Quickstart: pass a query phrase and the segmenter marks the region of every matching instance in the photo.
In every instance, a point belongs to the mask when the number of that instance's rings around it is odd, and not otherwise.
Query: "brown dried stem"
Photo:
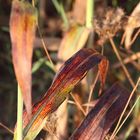
[[[43,47],[47,56],[49,60],[52,65],[53,67],[54,65],[49,54],[46,46],[42,35],[38,24],[37,25],[38,31],[40,36]]]
[[[135,87],[135,84],[132,79],[126,67],[123,62],[121,57],[118,51],[112,38],[111,38],[109,33],[107,32],[109,40],[114,51],[118,59],[119,60],[122,67],[126,76],[128,79],[130,83],[133,88]]]
[[[135,34],[130,43],[130,47],[132,45],[138,36],[140,32],[140,27],[137,32]]]
[[[2,127],[13,135],[14,135],[14,132],[6,126],[0,122],[0,126]]]
[[[82,106],[72,93],[70,93],[71,97],[74,99],[75,103],[77,106],[81,111],[84,115],[85,117],[86,115],[86,113]]]
[[[134,62],[136,60],[140,58],[140,52],[138,52],[134,54],[128,57],[127,57],[123,60],[122,60],[124,64],[131,63],[129,62]],[[113,65],[115,66],[112,67],[117,68],[121,66],[120,62]]]
[[[131,109],[126,117],[126,119],[125,118],[121,125],[120,124],[123,116],[129,104],[131,99],[135,92],[138,86],[140,81],[140,77],[139,76],[138,80],[131,93],[125,106],[123,112],[122,112],[118,122],[110,138],[110,140],[112,140],[118,132],[124,122],[127,118],[129,116],[133,109]],[[132,106],[132,108],[133,108],[133,107]],[[119,125],[120,125],[120,126],[119,127]]]
[[[119,131],[123,125],[130,115],[134,109],[134,108],[139,101],[140,100],[140,96],[139,95],[131,109],[130,110],[125,118],[116,131],[114,135],[116,136]]]
[[[93,83],[90,87],[90,91],[87,104],[88,104],[86,110],[86,114],[88,114],[89,110],[89,103],[90,103],[93,91],[96,84],[99,76],[99,72],[98,72]]]

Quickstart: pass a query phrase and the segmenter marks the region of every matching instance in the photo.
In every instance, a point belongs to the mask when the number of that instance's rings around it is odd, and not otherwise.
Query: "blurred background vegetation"
[[[16,121],[17,89],[17,85],[12,63],[11,52],[11,44],[9,32],[9,20],[11,8],[11,0],[0,0],[0,123],[4,124],[9,128],[13,130]],[[61,41],[61,40],[65,33],[67,29],[65,15],[64,17],[59,13],[54,4],[53,0],[36,0],[36,7],[38,8],[39,18],[39,24],[40,30],[45,41],[47,45],[47,48],[52,59],[55,65],[59,62],[57,55]],[[50,85],[53,79],[55,73],[51,67],[44,50],[42,46],[41,40],[38,31],[36,34],[36,38],[34,46],[33,65],[33,83],[32,88],[33,92],[32,94],[33,98],[33,102],[35,102],[46,92]],[[65,13],[68,18],[70,26],[78,23],[84,25],[85,23],[85,10],[86,0],[78,3],[78,0],[58,0],[64,7]],[[107,82],[106,86],[108,87],[116,81],[120,81],[125,84],[127,88],[131,90],[131,88],[128,81],[124,75],[124,73],[121,67],[114,68],[116,63],[119,63],[115,55],[112,51],[109,43],[108,42],[104,44],[104,55],[109,59],[110,63],[110,67],[108,75]],[[95,0],[95,18],[97,13],[96,9],[108,9],[108,7],[115,8],[119,7],[123,9],[126,15],[129,16],[134,8],[138,4],[139,0]],[[140,74],[140,62],[137,62],[137,64],[127,64],[127,67],[132,77],[135,82]],[[75,113],[75,109],[71,104],[68,109],[72,112],[70,113],[69,126],[69,136],[76,126],[73,122],[72,123],[73,118],[72,114]],[[7,130],[0,126],[0,139],[4,140],[8,140],[12,139],[12,136]],[[140,39],[138,36],[132,47],[133,54],[140,51],[139,43],[140,45]],[[140,135],[135,128],[129,137],[129,139],[136,140],[140,139]],[[122,36],[122,32],[119,32],[114,38],[116,45],[119,46]],[[130,117],[126,125],[127,126],[134,117]],[[121,131],[127,133],[125,126]],[[128,56],[122,50],[122,56]],[[78,118],[75,117],[75,121],[79,122]],[[122,137],[123,133],[120,133],[120,138]],[[43,138],[43,134],[39,137]],[[102,49],[96,48],[100,51]],[[96,33],[95,35],[95,41],[96,39]],[[83,13],[80,12],[83,11]]]

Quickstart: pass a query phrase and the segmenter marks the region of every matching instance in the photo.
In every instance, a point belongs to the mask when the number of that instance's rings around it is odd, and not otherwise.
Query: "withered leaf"
[[[48,90],[47,92],[41,100],[33,106],[33,117],[29,123],[28,121],[26,112],[24,112],[24,133],[25,139],[31,139],[35,138],[38,133],[40,132],[44,125],[49,114],[55,111],[59,106],[65,99],[68,94],[73,88],[74,86],[78,84],[81,79],[87,74],[87,71],[93,67],[101,62],[101,60],[105,59],[105,57],[100,54],[96,51],[92,49],[89,49],[83,48],[74,55],[64,63],[64,64],[56,75],[51,86]]]
[[[90,30],[83,26],[78,25],[74,25],[76,26],[71,27],[69,31],[65,34],[60,45],[60,47],[58,53],[58,58],[63,61],[64,61],[71,57],[74,53],[78,51],[82,48],[83,48],[88,38],[90,31]]]
[[[131,45],[132,37],[132,35],[134,31],[134,29],[140,27],[140,1],[135,8],[132,13],[129,17],[128,22],[126,26],[124,36],[125,34],[125,47],[126,49],[130,49]]]
[[[95,106],[89,113],[84,120],[80,126],[73,134],[70,138],[70,140],[104,140],[105,137],[109,131],[113,123],[115,122],[122,112],[130,94],[129,93],[126,88],[125,88],[118,83],[115,83],[109,90],[104,93]]]
[[[99,64],[98,66],[99,70],[99,73],[101,84],[99,92],[99,94],[100,96],[102,92],[105,84],[107,74],[109,65],[109,61],[107,59],[103,59]]]
[[[32,57],[33,47],[33,43],[35,36],[36,25],[37,17],[37,12],[35,8],[28,2],[24,1],[25,2],[21,1],[13,0],[12,7],[11,15],[10,20],[10,33],[12,45],[12,55],[15,73],[16,75],[17,81],[21,89],[23,96],[23,98],[28,115],[28,117],[31,117],[31,109],[32,105],[31,100],[31,80],[32,78],[31,73]]]

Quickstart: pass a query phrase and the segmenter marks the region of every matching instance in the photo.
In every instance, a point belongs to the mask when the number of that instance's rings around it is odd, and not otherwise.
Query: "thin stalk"
[[[32,0],[32,6],[35,7],[35,0]]]
[[[94,39],[93,24],[94,7],[94,0],[87,0],[86,7],[86,28],[89,28],[91,30],[90,33],[87,43],[87,47],[92,48],[93,46]],[[89,91],[88,103],[90,102],[94,88],[96,83],[98,79],[99,74],[97,74],[97,75],[94,82],[93,83],[92,85],[90,81],[92,80],[93,74],[91,71],[88,73],[87,80],[88,88],[90,92]],[[89,106],[87,106],[86,111],[86,115],[89,111]],[[90,85],[92,86],[89,86]]]
[[[69,25],[69,22],[66,15],[63,4],[61,2],[60,4],[60,10],[63,21],[66,28],[68,29]]]
[[[140,99],[139,102],[136,106],[136,109],[134,111],[134,116],[140,123]],[[139,81],[138,93],[136,97],[136,99],[139,95],[140,97],[140,83]],[[140,57],[138,60],[138,64],[140,67]]]
[[[75,103],[77,106],[81,111],[84,115],[85,117],[86,115],[86,113],[82,106],[72,93],[70,93],[71,97],[74,99]]]
[[[54,70],[55,70],[55,67],[51,58],[48,51],[46,46],[45,43],[45,42],[42,35],[39,27],[38,22],[36,23],[37,27],[41,40],[43,47],[48,58],[48,59],[50,62]],[[32,6],[35,7],[35,0],[32,0]]]
[[[11,134],[13,135],[14,133],[12,130],[2,123],[0,121],[0,126],[2,127],[6,130]]]
[[[93,19],[94,11],[93,13],[94,9],[94,0],[87,0],[86,14],[86,27],[88,28],[92,28],[93,26]]]
[[[37,25],[38,31],[40,36],[43,47],[48,58],[48,59],[53,66],[53,63],[50,56],[44,41],[43,38],[43,37],[40,30],[38,23]]]
[[[54,72],[55,70],[56,72],[55,67],[51,58],[48,51],[44,40],[42,35],[38,24],[37,25],[38,31],[40,36],[43,47],[48,58],[48,59],[54,70]]]
[[[129,46],[131,46],[135,41],[140,33],[140,28],[135,34],[131,41]]]
[[[134,110],[134,117],[137,118],[140,112],[140,103],[139,101],[136,105],[135,109]],[[139,94],[135,97],[138,98],[139,98],[140,95]]]
[[[18,86],[18,96],[17,109],[17,140],[22,140],[22,135],[23,137],[22,132],[23,134],[22,125],[22,121],[23,107],[23,100],[21,91],[19,85]]]
[[[131,124],[130,125],[126,132],[124,136],[124,140],[127,140],[130,135],[132,132],[133,130],[134,132],[135,126],[134,122]]]
[[[135,107],[138,103],[140,99],[140,97],[139,95],[134,104],[125,118],[118,128],[114,135],[116,136],[119,131],[128,118],[134,109]]]
[[[90,103],[92,96],[93,91],[97,82],[99,76],[99,72],[98,72],[95,78],[93,83],[90,87],[90,91],[88,99],[88,102],[86,103],[89,104]],[[88,114],[90,106],[88,105],[87,105],[86,112],[86,114]]]
[[[58,0],[52,0],[53,3],[57,11],[60,15],[64,23],[64,25],[66,28],[67,30],[69,26],[69,22],[64,9],[63,4],[58,2]]]
[[[123,69],[126,76],[130,83],[133,88],[135,87],[135,84],[130,75],[127,69],[124,64],[122,59],[118,51],[112,38],[111,38],[109,33],[107,32],[109,39],[109,40],[114,51]]]
[[[118,127],[120,130],[119,126],[120,128],[119,124],[120,125],[122,119],[127,108],[129,104],[131,99],[132,99],[132,97],[134,94],[136,90],[139,85],[140,79],[140,77],[139,77],[137,82],[131,93],[125,106],[122,113],[121,114],[121,115],[115,128],[110,138],[110,140],[111,140],[116,136],[114,135],[118,133],[115,133],[118,131]]]

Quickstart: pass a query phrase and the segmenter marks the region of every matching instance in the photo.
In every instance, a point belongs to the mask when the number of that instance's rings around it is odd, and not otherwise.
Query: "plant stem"
[[[62,18],[64,22],[65,27],[68,28],[69,27],[69,23],[65,12],[64,7],[62,3],[60,3],[60,10]]]
[[[6,131],[13,135],[15,133],[5,125],[4,124],[0,122],[0,126],[6,130],[8,130]]]
[[[109,33],[108,31],[107,34],[112,47],[121,65],[123,69],[125,74],[126,74],[126,76],[128,79],[130,83],[133,88],[135,87],[135,84],[130,75],[125,65],[124,64],[122,59],[117,49],[117,47],[116,47],[114,42]]]
[[[58,0],[52,0],[53,3],[57,11],[61,16],[62,19],[64,23],[65,28],[68,29],[69,25],[69,21],[68,20],[64,9],[63,4],[58,2]]]
[[[22,131],[23,133],[22,126],[22,121],[23,107],[23,102],[21,90],[18,84],[18,97],[17,110],[17,140],[22,140]]]
[[[93,24],[94,7],[94,0],[87,0],[86,7],[86,28],[90,29],[90,33],[87,41],[87,46],[88,48],[92,48],[93,46],[94,39]],[[97,80],[98,80],[97,76],[98,77],[97,75],[95,81],[93,84],[89,81],[92,81],[93,76],[93,72],[89,71],[88,75],[87,76],[87,82],[88,88],[90,92],[89,91],[88,103],[89,103],[92,96],[92,95],[94,88],[95,85]],[[86,110],[86,114],[87,114],[89,110],[89,106],[87,106]],[[90,88],[93,87],[92,89]],[[89,86],[90,85],[92,86]]]
[[[86,27],[88,28],[92,28],[93,26],[93,17],[94,11],[93,13],[94,9],[94,0],[87,0],[86,14]]]
[[[140,77],[139,77],[136,84],[133,89],[132,92],[131,92],[127,102],[123,110],[123,112],[122,112],[117,124],[110,138],[110,140],[112,140],[116,135],[121,127],[121,125],[120,125],[125,112],[126,112],[126,110],[130,102],[130,101],[132,98],[136,90],[139,85],[140,81]],[[133,110],[133,109],[139,100],[140,99],[136,100],[136,101],[133,107],[132,107],[127,116],[129,116],[129,113],[133,112],[131,110]]]
[[[140,100],[140,96],[139,95],[131,109],[130,110],[125,118],[116,131],[114,135],[116,136],[120,129],[121,129],[123,125],[126,121],[134,109],[136,105]]]
[[[38,23],[37,22],[37,26],[38,30],[41,40],[43,47],[48,58],[48,59],[53,67],[55,67],[53,63],[53,61],[52,61],[46,46],[45,43],[45,42],[41,33]]]
[[[85,116],[86,116],[86,112],[85,111],[80,103],[72,93],[70,93],[71,96],[75,102],[76,105],[81,111],[84,115]]]
[[[35,7],[35,0],[32,0],[32,6]]]
[[[87,47],[91,48],[92,47],[93,47],[94,38],[93,25],[94,10],[94,0],[87,0],[86,15],[86,27],[90,29],[90,33],[87,45]]]
[[[92,97],[92,94],[96,84],[99,77],[99,72],[98,72],[95,78],[93,83],[90,87],[90,91],[88,99],[88,103],[89,105]],[[86,113],[87,115],[89,112],[89,110],[90,106],[88,105],[87,104]]]

